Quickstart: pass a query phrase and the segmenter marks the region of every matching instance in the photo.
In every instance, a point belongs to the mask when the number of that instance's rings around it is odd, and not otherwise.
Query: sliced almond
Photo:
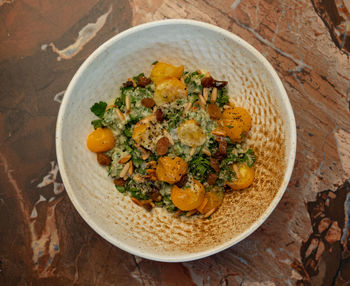
[[[206,148],[202,148],[202,152],[207,155],[210,156],[211,156],[211,152]]]
[[[208,198],[204,198],[203,202],[202,203],[202,204],[196,209],[200,212],[204,209],[208,202]]]
[[[131,104],[129,95],[126,95],[125,101],[126,107],[126,111],[128,114],[131,110]]]
[[[147,167],[154,168],[156,167],[157,163],[156,161],[149,161],[151,162],[147,162],[146,165]]]
[[[241,178],[240,177],[238,166],[235,164],[233,165],[233,169],[236,175],[237,179]]]
[[[136,204],[139,206],[142,206],[141,202],[137,199],[133,197],[131,197],[131,200]]]
[[[205,108],[206,102],[202,95],[200,93],[199,96],[199,103],[202,108]]]
[[[121,120],[123,123],[125,121],[125,117],[121,111],[117,108],[116,109],[116,113],[120,121]]]
[[[215,103],[217,99],[217,89],[215,86],[212,90],[211,97],[211,103]]]
[[[218,130],[214,130],[211,132],[213,135],[222,136],[226,136],[226,133],[224,131]]]
[[[226,109],[233,108],[229,105],[224,105],[223,108]]]
[[[147,153],[144,153],[141,157],[143,160],[147,160],[150,156],[151,153],[148,151],[145,152]]]
[[[179,216],[184,212],[181,210],[177,210],[174,215],[174,216],[178,217]]]
[[[129,168],[128,173],[130,177],[132,175],[134,170],[132,162],[130,160],[129,165],[130,165]]]
[[[192,147],[190,150],[190,156],[193,156],[195,153],[197,148],[196,147]]]
[[[120,159],[118,163],[120,164],[124,164],[128,162],[131,158],[133,156],[129,155],[128,155],[124,156],[124,157]]]
[[[186,218],[187,217],[191,216],[197,212],[197,210],[195,209],[190,211],[189,210],[186,214]]]
[[[216,207],[212,209],[206,213],[206,214],[202,217],[207,218],[215,212],[217,208]]]
[[[232,99],[229,99],[229,104],[231,107],[235,107],[235,104]]]
[[[121,172],[120,173],[120,177],[124,178],[127,174],[130,167],[129,163],[126,163],[123,168]]]
[[[207,88],[203,88],[203,97],[205,101],[205,104],[208,99],[208,89]]]
[[[133,87],[136,88],[137,86],[136,82],[131,78],[128,78],[128,81],[131,81],[133,83]]]
[[[113,105],[108,105],[105,110],[106,111],[117,106]]]

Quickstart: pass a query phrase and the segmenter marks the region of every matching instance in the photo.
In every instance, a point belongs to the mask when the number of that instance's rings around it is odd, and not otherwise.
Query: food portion
[[[183,215],[188,216],[197,215],[208,218],[218,209],[227,193],[248,188],[254,181],[254,163],[256,158],[252,149],[247,146],[246,140],[252,124],[251,116],[248,111],[241,107],[236,107],[229,98],[227,88],[228,82],[214,79],[208,72],[199,70],[192,72],[184,71],[184,66],[174,66],[167,63],[155,62],[149,78],[142,73],[124,82],[120,88],[120,94],[109,104],[101,101],[94,104],[90,110],[99,118],[91,122],[95,130],[88,136],[86,144],[90,151],[97,153],[97,160],[100,165],[105,166],[118,191],[131,197],[131,201],[149,211],[156,207],[163,207],[177,216]]]

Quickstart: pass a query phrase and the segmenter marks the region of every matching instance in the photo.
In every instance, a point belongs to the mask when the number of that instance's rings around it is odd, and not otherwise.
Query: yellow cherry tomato
[[[182,65],[177,67],[163,62],[157,62],[159,63],[155,64],[152,70],[150,77],[152,81],[156,84],[165,79],[171,77],[180,78],[184,71],[184,66]]]
[[[223,192],[218,191],[213,188],[213,189],[205,193],[203,201],[207,200],[207,203],[203,206],[205,207],[199,208],[201,207],[200,205],[197,209],[201,214],[205,214],[212,210],[213,208],[217,208],[222,204],[223,198]]]
[[[87,139],[87,146],[90,151],[98,153],[103,152],[110,150],[114,147],[115,143],[115,139],[112,132],[109,128],[97,128],[97,129],[90,133]]]
[[[205,191],[203,185],[198,181],[193,179],[193,182],[189,188],[184,189],[180,188],[175,185],[172,189],[171,194],[171,199],[174,205],[181,210],[186,211],[192,210],[198,208],[201,204],[204,198]]]
[[[240,107],[235,107],[233,108],[229,108],[225,110],[222,114],[221,118],[218,123],[220,127],[233,142],[241,142],[241,135],[248,133],[251,127],[251,117],[249,113],[244,109]]]
[[[158,106],[163,104],[172,102],[180,98],[183,98],[187,96],[186,85],[175,77],[171,77],[173,78],[168,78],[161,81],[156,85],[153,99]]]
[[[236,174],[236,179],[232,182],[228,182],[226,183],[231,189],[236,190],[240,190],[246,188],[250,186],[254,180],[255,173],[253,167],[249,167],[246,163],[236,165],[236,173],[238,168],[238,174]]]
[[[183,175],[187,173],[187,169],[188,165],[187,164],[182,158],[178,157],[174,157],[174,158],[165,156],[167,157],[162,157],[158,159],[158,163],[156,169],[156,175],[159,181],[169,182],[167,183],[173,184],[179,181]]]
[[[133,131],[132,138],[133,139],[140,145],[154,152],[155,150],[156,145],[157,141],[156,138],[163,134],[162,130],[162,126],[157,122],[155,115],[152,114],[142,119],[138,122],[136,124]]]
[[[195,120],[187,120],[187,121],[180,125],[177,130],[180,141],[185,145],[193,147],[197,147],[200,146],[205,143],[206,139],[206,136],[199,125]]]

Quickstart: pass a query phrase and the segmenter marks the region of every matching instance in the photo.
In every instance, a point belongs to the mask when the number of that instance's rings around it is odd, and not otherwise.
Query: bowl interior
[[[81,215],[99,234],[118,247],[140,256],[161,261],[182,261],[195,259],[212,254],[233,245],[254,231],[268,216],[281,198],[289,180],[294,162],[296,138],[294,116],[286,93],[278,77],[268,62],[251,46],[239,38],[224,30],[204,23],[182,20],[171,20],[151,23],[136,27],[120,34],[107,42],[92,54],[79,70],[71,82],[63,100],[58,119],[56,138],[58,161],[64,183],[70,198]],[[169,62],[176,65],[185,64],[185,70],[204,69],[210,71],[214,78],[229,81],[229,93],[236,105],[246,108],[252,116],[253,127],[248,137],[248,144],[252,145],[258,157],[256,164],[256,178],[252,186],[246,190],[233,192],[226,195],[222,207],[208,220],[193,218],[175,218],[164,209],[153,209],[150,213],[132,203],[130,198],[119,193],[115,188],[105,169],[97,163],[95,155],[86,148],[86,138],[92,130],[90,123],[95,117],[89,110],[93,103],[102,100],[108,102],[118,94],[120,85],[128,78],[141,72],[149,75],[154,60]]]

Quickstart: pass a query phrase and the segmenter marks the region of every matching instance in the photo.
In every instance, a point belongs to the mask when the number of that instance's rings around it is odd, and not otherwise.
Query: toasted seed
[[[155,101],[151,98],[145,98],[141,100],[141,104],[147,108],[151,108],[155,106]]]
[[[100,165],[105,166],[109,166],[111,163],[111,157],[110,157],[107,155],[103,153],[97,153],[97,160]]]
[[[215,212],[217,208],[216,207],[212,209],[205,214],[204,217],[205,218],[209,217],[209,216]]]
[[[114,184],[117,186],[124,186],[126,183],[126,181],[121,178],[116,179],[114,180]]]
[[[119,120],[124,121],[125,121],[125,118],[122,112],[117,108],[116,109],[116,113],[119,119]]]
[[[166,137],[161,137],[156,144],[156,147],[157,155],[161,156],[166,154],[168,151],[169,145],[170,143],[168,138]]]
[[[124,156],[124,157],[120,159],[118,163],[120,164],[124,164],[128,162],[131,158],[133,156],[129,155],[128,155]]]
[[[195,209],[190,211],[189,210],[186,214],[186,217],[188,217],[196,213],[198,211]]]
[[[214,87],[211,94],[211,102],[214,103],[216,102],[217,98],[217,89],[218,88]]]
[[[202,152],[208,156],[211,156],[211,152],[206,148],[202,148]]]
[[[208,92],[207,88],[203,88],[203,97],[205,101],[205,103],[208,99]]]
[[[129,163],[126,163],[123,168],[121,172],[120,173],[120,177],[124,178],[127,174],[130,167]]]
[[[130,112],[131,108],[131,105],[129,95],[126,95],[125,101],[126,105],[126,111],[129,112]]]

